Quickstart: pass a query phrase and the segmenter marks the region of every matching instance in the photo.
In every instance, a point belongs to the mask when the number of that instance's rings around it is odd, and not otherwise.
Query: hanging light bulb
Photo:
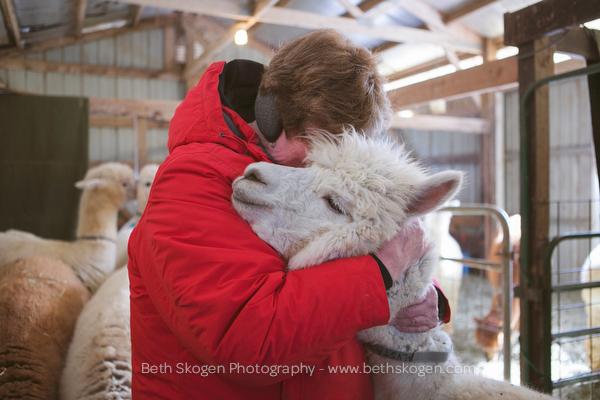
[[[248,36],[246,30],[238,30],[235,35],[235,43],[238,45],[245,45],[248,41]]]

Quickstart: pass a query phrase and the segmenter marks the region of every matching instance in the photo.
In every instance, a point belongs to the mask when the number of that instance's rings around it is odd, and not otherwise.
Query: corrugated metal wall
[[[550,207],[551,213],[550,238],[569,232],[579,232],[599,229],[598,206],[598,183],[593,146],[589,97],[586,76],[552,83],[549,87],[550,114]],[[509,214],[518,213],[520,209],[519,142],[519,98],[517,90],[505,94],[506,160],[506,209]],[[580,267],[589,252],[589,243],[580,241],[561,248],[556,264],[561,272]],[[560,273],[560,282],[565,283],[579,280],[578,273]]]
[[[0,69],[0,80],[4,82],[9,89],[21,90],[39,94],[132,99],[183,100],[185,93],[185,84],[181,81],[99,76],[94,75],[50,73]],[[158,29],[133,33],[103,40],[54,49],[39,53],[27,55],[23,58],[69,63],[76,63],[130,67],[159,70],[164,68],[163,43],[163,31]],[[132,128],[90,127],[90,162],[115,161],[134,161],[134,132]],[[168,154],[166,145],[168,129],[148,128],[148,163],[161,163]],[[245,58],[268,64],[268,57],[248,47],[232,44],[225,49],[217,59],[228,61],[235,58]]]
[[[400,139],[413,153],[418,159],[429,165],[432,172],[437,172],[452,169],[465,171],[465,183],[458,197],[461,203],[479,203],[483,201],[482,195],[481,170],[478,159],[481,146],[481,136],[473,134],[431,131],[397,130],[396,133]]]

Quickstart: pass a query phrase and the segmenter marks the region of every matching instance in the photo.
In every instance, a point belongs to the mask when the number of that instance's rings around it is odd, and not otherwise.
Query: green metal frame
[[[552,286],[552,258],[554,251],[562,241],[569,240],[588,239],[600,237],[600,232],[588,232],[586,233],[577,233],[567,234],[555,237],[549,244],[546,251],[544,260],[543,269],[544,278],[543,283],[542,299],[544,306],[544,313],[543,317],[544,331],[543,343],[544,349],[543,359],[544,365],[544,371],[551,371],[551,346],[553,341],[561,338],[585,336],[591,334],[600,333],[600,327],[562,332],[553,335],[551,331],[551,318],[552,292],[562,292],[579,290],[596,287],[600,287],[600,281],[593,281],[577,284],[565,284]],[[544,392],[551,393],[554,388],[559,388],[579,383],[583,383],[596,380],[600,380],[600,372],[581,375],[577,377],[564,379],[556,382],[552,381],[552,374],[551,373],[544,373]]]
[[[529,267],[531,264],[531,255],[529,251],[529,234],[530,228],[527,222],[529,219],[530,210],[529,201],[528,164],[527,156],[528,152],[527,138],[528,102],[537,89],[552,82],[573,77],[600,73],[600,64],[596,64],[585,68],[565,73],[544,78],[536,82],[527,89],[520,103],[520,138],[521,198],[522,231],[521,252],[521,275],[525,277],[529,277]],[[529,355],[530,343],[531,339],[526,329],[521,329],[522,345],[521,351],[527,359],[530,359]],[[521,327],[526,327],[529,323],[529,316],[527,312],[521,312]],[[525,384],[530,384],[529,370],[526,367],[522,377]],[[544,374],[544,382],[551,378],[551,374]],[[551,304],[543,304],[544,308],[550,310]],[[521,285],[527,285],[529,281],[525,280]],[[545,325],[544,332],[548,328]]]

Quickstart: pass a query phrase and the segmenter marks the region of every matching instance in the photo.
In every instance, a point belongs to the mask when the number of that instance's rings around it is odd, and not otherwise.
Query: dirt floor
[[[486,316],[490,308],[492,293],[492,287],[482,271],[475,271],[462,275],[457,312],[453,313],[454,333],[452,334],[455,351],[465,366],[474,366],[476,373],[495,379],[503,380],[504,358],[501,353],[488,362],[482,350],[477,346],[474,333],[475,329],[474,317],[480,317]],[[580,340],[555,343],[552,348],[553,365],[552,370],[553,380],[562,379],[590,371],[589,367],[586,363],[586,356],[585,343]],[[573,307],[562,311],[553,313],[553,332],[583,328],[586,320],[585,310],[580,307]],[[553,396],[560,399],[577,400],[587,399],[600,400],[600,383],[572,386],[554,391]],[[511,382],[519,384],[520,375],[518,335],[514,335],[511,362]],[[562,307],[582,303],[580,293],[571,292],[554,298],[554,308],[558,306],[559,300]]]

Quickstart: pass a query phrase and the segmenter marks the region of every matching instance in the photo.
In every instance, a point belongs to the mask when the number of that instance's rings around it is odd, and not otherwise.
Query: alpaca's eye
[[[338,213],[341,214],[345,214],[345,213],[333,199],[329,196],[328,195],[325,199],[330,207],[332,209]]]
[[[151,185],[151,183],[150,182],[146,182],[145,185],[146,187],[150,187]]]
[[[129,186],[128,185],[127,182],[122,182],[122,186],[125,187]]]

